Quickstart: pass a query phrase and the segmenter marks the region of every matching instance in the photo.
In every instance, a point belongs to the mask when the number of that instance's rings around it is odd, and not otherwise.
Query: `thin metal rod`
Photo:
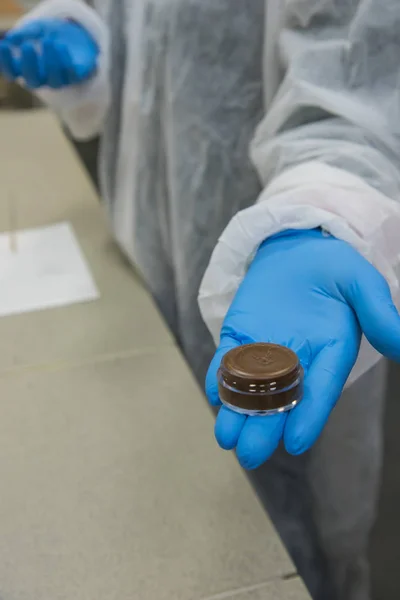
[[[9,195],[9,239],[10,251],[13,253],[17,253],[18,249],[17,230],[17,206],[16,199],[13,195]]]

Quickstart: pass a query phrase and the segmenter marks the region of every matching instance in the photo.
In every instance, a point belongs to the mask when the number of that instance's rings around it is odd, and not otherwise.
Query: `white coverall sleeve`
[[[80,0],[45,0],[18,22],[17,27],[36,19],[54,18],[69,19],[78,23],[87,30],[96,42],[100,50],[96,73],[90,80],[81,84],[66,87],[61,90],[55,90],[44,88],[37,91],[38,97],[57,113],[75,138],[79,140],[87,140],[101,132],[110,101],[109,64],[109,35],[107,27],[97,13]]]
[[[255,205],[237,214],[220,237],[200,289],[199,302],[202,315],[217,343],[222,321],[254,255],[262,241],[279,231],[322,227],[333,235],[350,243],[378,268],[388,281],[397,300],[400,247],[400,5],[398,0],[363,0],[348,2],[333,0],[268,0],[267,5],[267,37],[280,26],[280,33],[266,58],[266,64],[283,73],[282,82],[257,131],[251,147],[251,156],[265,187]],[[279,24],[270,17],[273,10],[280,15]],[[266,69],[264,87],[268,89],[270,71]]]

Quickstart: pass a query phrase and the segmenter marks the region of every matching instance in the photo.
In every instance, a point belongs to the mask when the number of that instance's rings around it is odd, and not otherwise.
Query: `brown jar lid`
[[[219,372],[219,385],[221,400],[227,404],[248,411],[264,412],[273,411],[287,406],[289,408],[300,399],[302,392],[302,386],[303,372],[297,355],[290,349],[280,345],[265,343],[258,343],[239,346],[227,353],[222,360]]]

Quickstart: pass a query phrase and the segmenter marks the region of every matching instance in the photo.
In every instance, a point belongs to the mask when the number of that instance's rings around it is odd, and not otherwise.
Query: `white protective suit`
[[[385,275],[397,299],[397,274],[400,252],[400,171],[400,4],[393,0],[92,0],[93,10],[79,0],[46,0],[26,18],[67,17],[79,22],[97,39],[101,52],[97,73],[89,83],[61,91],[42,90],[40,96],[59,113],[73,135],[82,140],[101,133],[100,175],[102,190],[117,241],[134,264],[138,266],[199,380],[203,377],[214,348],[197,308],[197,293],[205,271],[200,293],[201,312],[215,340],[230,303],[261,240],[284,229],[322,227],[353,245]],[[280,451],[252,478],[314,597],[320,600],[369,600],[368,567],[366,557],[369,530],[373,521],[381,458],[382,383],[385,376],[379,366],[365,374],[378,360],[378,355],[365,343],[351,379],[365,375],[345,392],[320,441],[308,455],[295,459]]]

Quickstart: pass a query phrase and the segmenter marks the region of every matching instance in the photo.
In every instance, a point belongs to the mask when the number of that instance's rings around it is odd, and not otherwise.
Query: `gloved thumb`
[[[223,356],[232,349],[240,345],[238,341],[229,336],[222,336],[221,339],[220,344],[210,364],[206,378],[205,387],[206,394],[209,401],[212,406],[217,406],[221,404],[218,392],[218,379],[217,375]]]
[[[5,41],[15,46],[20,46],[27,41],[40,40],[44,35],[45,31],[45,27],[48,23],[48,21],[39,20],[35,20],[27,23],[22,26],[23,27],[18,27],[7,32],[5,36]]]
[[[362,267],[357,274],[357,279],[352,281],[342,292],[346,300],[352,307],[356,314],[362,330],[368,340],[375,349],[387,358],[400,362],[400,316],[393,302],[389,286],[384,277],[368,262],[363,260]]]
[[[241,432],[246,421],[246,416],[232,411],[228,408],[222,407],[219,411],[215,426],[215,436],[220,447],[226,450],[231,450],[235,448],[238,442]],[[218,391],[218,371],[224,355],[232,349],[240,345],[240,342],[233,337],[225,334],[221,338],[220,344],[211,362],[206,378],[206,394],[209,401],[212,406],[219,406],[221,403]],[[250,459],[254,460],[253,453],[250,452]],[[249,459],[248,453],[246,451],[247,463]]]

